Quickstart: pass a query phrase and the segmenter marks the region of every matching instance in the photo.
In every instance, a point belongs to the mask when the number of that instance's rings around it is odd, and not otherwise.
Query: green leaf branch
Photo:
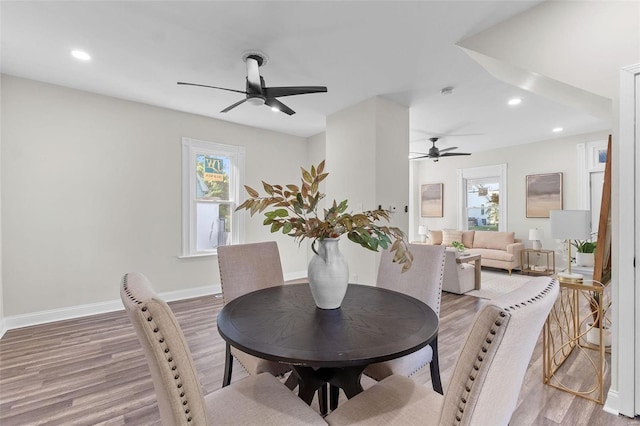
[[[265,196],[245,184],[248,197],[236,210],[248,210],[251,216],[264,212],[264,225],[269,226],[272,233],[280,232],[295,238],[300,243],[306,238],[313,240],[312,248],[315,253],[315,241],[330,238],[337,238],[346,233],[349,240],[369,250],[390,249],[394,254],[393,261],[402,265],[403,272],[411,267],[413,257],[408,248],[404,232],[398,228],[378,224],[381,220],[390,221],[390,211],[379,209],[356,213],[347,212],[348,204],[347,200],[338,203],[334,200],[331,206],[323,211],[323,220],[318,214],[318,203],[326,196],[319,191],[319,185],[329,174],[324,172],[325,162],[323,161],[309,170],[301,168],[302,179],[300,185],[273,185],[262,181]],[[274,209],[266,211],[269,207]]]

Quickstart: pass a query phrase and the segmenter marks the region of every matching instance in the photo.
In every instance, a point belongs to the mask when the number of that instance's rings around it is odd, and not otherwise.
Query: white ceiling
[[[197,1],[152,2],[78,1],[67,2],[1,1],[1,69],[3,73],[281,132],[308,137],[324,131],[327,116],[373,96],[383,96],[410,108],[412,151],[427,151],[429,144],[427,137],[444,135],[439,147],[459,146],[461,151],[471,152],[559,137],[550,130],[561,125],[566,136],[611,128],[611,123],[498,81],[465,54],[455,43],[538,4],[534,1],[475,1],[351,2],[321,1],[280,2],[276,1],[245,2]],[[177,80],[244,90],[246,70],[241,54],[251,49],[266,52],[270,61],[260,70],[268,86],[326,85],[329,92],[280,98],[298,113],[290,116],[246,103],[223,115],[218,111],[243,98],[241,94],[210,89],[176,85]],[[83,49],[92,55],[92,61],[82,63],[69,56],[72,49]],[[507,107],[507,99],[516,96],[524,100],[519,107]],[[446,86],[454,87],[453,93],[444,97],[439,91]]]

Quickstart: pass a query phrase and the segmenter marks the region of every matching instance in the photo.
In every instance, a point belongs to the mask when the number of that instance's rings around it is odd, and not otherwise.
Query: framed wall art
[[[549,210],[562,210],[563,206],[563,176],[561,172],[556,173],[540,174],[526,176],[526,218],[549,218]]]
[[[436,183],[434,184],[425,184],[421,185],[421,217],[443,217],[443,183]]]

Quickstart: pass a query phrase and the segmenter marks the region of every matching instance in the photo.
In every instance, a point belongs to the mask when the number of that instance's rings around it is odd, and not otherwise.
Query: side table
[[[520,253],[522,269],[521,270],[521,274],[536,275],[551,275],[555,274],[555,252],[552,250],[539,249],[541,250],[529,249],[523,249]],[[544,259],[545,263],[544,265],[537,265],[535,261],[540,257]]]
[[[481,290],[481,255],[477,254],[461,254],[458,256],[456,256],[456,262],[457,264],[474,262],[475,273],[474,280],[474,290]]]

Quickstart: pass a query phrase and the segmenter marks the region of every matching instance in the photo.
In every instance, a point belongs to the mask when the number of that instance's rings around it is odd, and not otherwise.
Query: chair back
[[[278,248],[275,241],[225,246],[218,247],[218,260],[223,297],[225,304],[244,294],[254,291],[284,284],[282,268]]]
[[[515,409],[522,384],[530,359],[544,323],[558,295],[559,287],[557,280],[549,277],[538,277],[530,280],[520,288],[501,297],[487,302],[476,315],[474,322],[458,357],[445,396],[439,424],[470,425],[507,425]]]
[[[445,247],[440,245],[409,244],[409,249],[414,257],[412,267],[402,274],[402,266],[392,262],[393,254],[388,250],[382,251],[376,285],[379,287],[397,291],[409,295],[426,303],[439,317],[445,258]]]
[[[181,329],[174,315],[168,305],[157,297],[146,277],[139,273],[130,273],[123,276],[120,292],[121,298],[128,316],[141,343],[151,374],[163,425],[202,425],[207,423],[205,404],[201,385],[198,379],[191,354]]]

